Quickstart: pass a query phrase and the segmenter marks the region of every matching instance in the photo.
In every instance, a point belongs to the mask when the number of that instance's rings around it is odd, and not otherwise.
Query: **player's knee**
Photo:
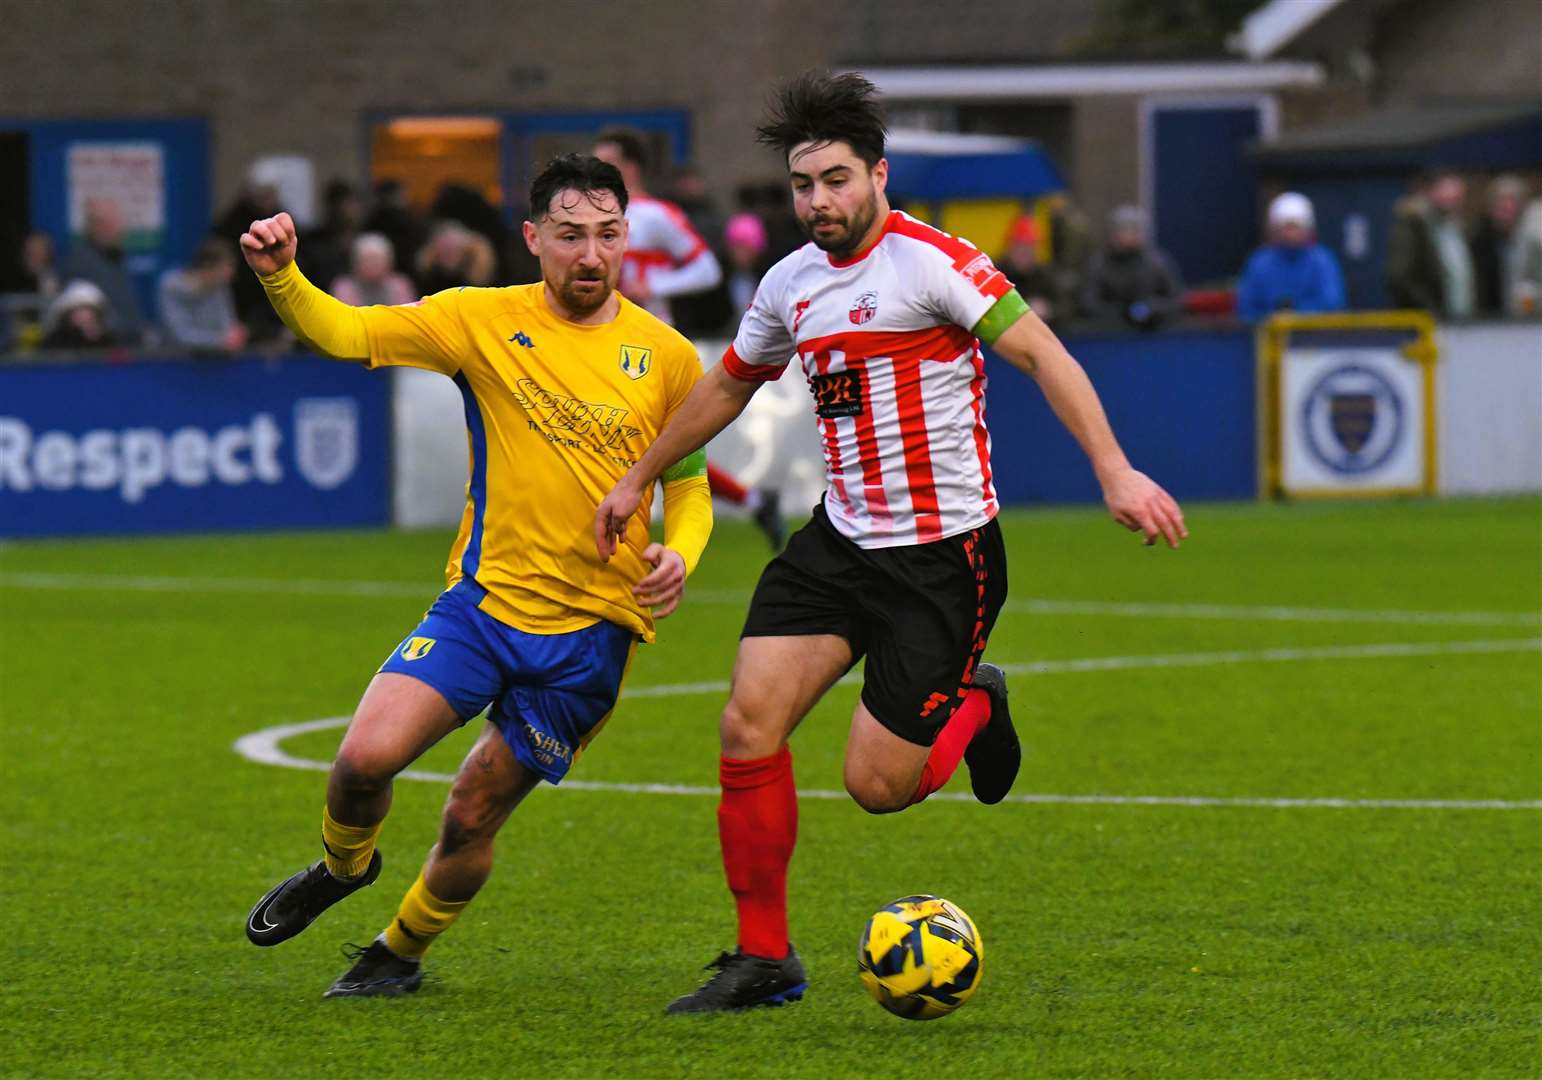
[[[775,754],[781,746],[783,729],[761,709],[735,695],[724,708],[720,723],[720,739],[724,756],[741,760],[751,760]]]
[[[347,795],[355,797],[369,797],[386,790],[390,785],[395,773],[394,765],[380,755],[372,753],[368,750],[345,745],[338,754],[333,764],[333,777]]]
[[[914,788],[906,790],[904,785],[896,783],[892,779],[870,771],[847,767],[844,778],[846,790],[856,803],[871,814],[884,814],[896,812],[905,808],[910,803]]]

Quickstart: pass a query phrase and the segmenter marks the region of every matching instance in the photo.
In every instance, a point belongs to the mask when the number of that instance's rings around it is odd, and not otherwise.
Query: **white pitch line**
[[[1005,801],[1023,804],[1264,808],[1528,810],[1542,809],[1542,800],[1521,801],[1485,800],[1210,797],[1206,796],[1146,796],[1045,794],[1009,795]],[[294,736],[347,726],[349,717],[334,717],[276,726],[241,737],[233,746],[240,755],[257,763],[313,771],[329,771],[330,763],[296,757],[283,750],[280,743]],[[719,788],[691,785],[565,780],[557,790],[699,797],[717,797]],[[447,784],[453,782],[453,775],[419,770],[405,770],[398,778]],[[820,800],[842,800],[849,797],[845,792],[821,789],[799,789],[800,798]],[[973,796],[958,792],[942,792],[932,795],[928,801],[973,802]]]
[[[1306,649],[1277,649],[1242,652],[1135,657],[1110,657],[1002,665],[1011,672],[1042,674],[1085,671],[1243,663],[1533,651],[1542,649],[1542,639],[1516,639],[1504,641],[1392,644]],[[1006,801],[1026,804],[1209,807],[1478,810],[1542,810],[1542,801],[1230,797],[1180,796],[1079,795],[1038,793],[1008,796]],[[281,745],[294,736],[347,726],[349,717],[332,717],[266,728],[239,738],[233,748],[241,756],[258,763],[306,770],[329,771],[329,763],[292,756]],[[562,790],[706,797],[719,794],[716,788],[685,785],[567,780],[561,786]],[[649,685],[624,692],[624,698],[645,698],[727,692],[727,682]],[[408,769],[398,775],[404,779],[450,784],[453,775]],[[809,799],[845,799],[845,792],[809,788],[798,793]],[[934,801],[972,801],[972,796],[943,791],[930,797]],[[842,683],[856,682],[850,675]]]
[[[1006,601],[1005,611],[1025,614],[1284,622],[1446,625],[1542,626],[1542,612],[1448,611],[1320,608],[1272,605],[1234,605],[1067,600],[1020,598]],[[0,572],[0,587],[39,589],[164,592],[200,592],[431,598],[441,587],[438,582],[379,581],[342,579],[260,578],[166,575],[162,576],[33,572]],[[718,606],[747,605],[750,595],[742,590],[703,589],[687,591],[687,603]]]

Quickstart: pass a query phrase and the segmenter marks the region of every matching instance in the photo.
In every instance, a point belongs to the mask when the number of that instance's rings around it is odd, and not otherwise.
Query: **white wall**
[[[398,367],[392,369],[394,460],[393,506],[394,523],[405,528],[457,524],[465,507],[468,478],[468,447],[464,406],[459,389],[448,377],[425,370]]]
[[[1488,324],[1442,327],[1439,333],[1439,359],[1437,370],[1438,490],[1443,494],[1492,494],[1542,491],[1542,323]]]

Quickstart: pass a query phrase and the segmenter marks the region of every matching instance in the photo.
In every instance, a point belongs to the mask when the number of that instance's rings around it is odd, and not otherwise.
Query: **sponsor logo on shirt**
[[[840,371],[812,376],[810,382],[815,401],[817,415],[823,418],[849,417],[861,414],[865,407],[862,391],[862,384],[856,371]]]
[[[618,464],[629,466],[636,463],[626,445],[641,434],[640,428],[624,423],[631,411],[627,408],[555,394],[527,377],[519,379],[514,390],[514,400],[527,411],[529,429],[539,434],[554,446],[601,454]]]
[[[861,293],[848,313],[851,324],[860,326],[870,322],[876,314],[878,300],[876,292],[869,292]]]
[[[989,279],[997,272],[988,256],[982,253],[977,255],[959,268],[959,272],[965,277],[977,288],[983,288]]]

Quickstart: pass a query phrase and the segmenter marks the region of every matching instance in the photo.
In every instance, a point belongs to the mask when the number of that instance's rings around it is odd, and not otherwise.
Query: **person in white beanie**
[[[1237,300],[1238,315],[1249,320],[1262,319],[1276,311],[1327,312],[1344,310],[1346,302],[1342,273],[1333,254],[1316,242],[1315,217],[1311,201],[1300,193],[1288,192],[1278,195],[1270,204],[1267,217],[1268,242],[1249,257],[1242,274]]]

